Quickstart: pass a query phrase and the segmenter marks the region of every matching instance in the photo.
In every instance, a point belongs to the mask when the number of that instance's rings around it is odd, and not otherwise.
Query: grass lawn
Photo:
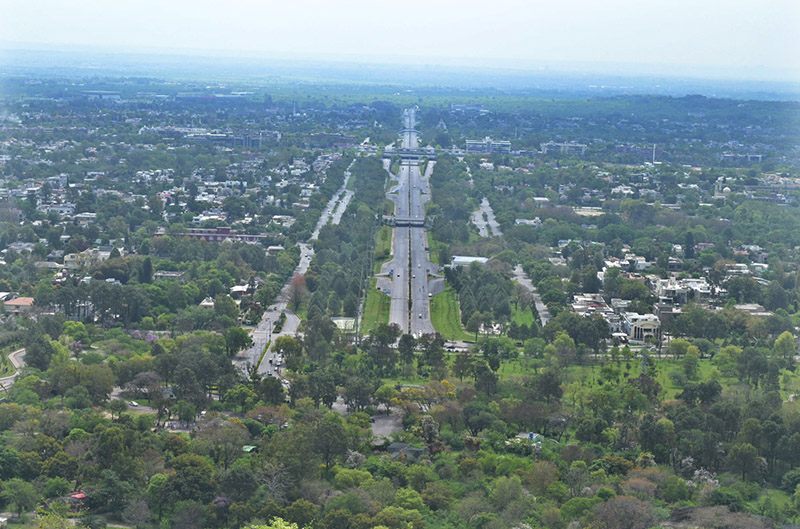
[[[378,232],[376,244],[374,253],[375,259],[373,266],[373,274],[378,274],[383,263],[391,259],[392,228],[388,226],[382,226]]]
[[[429,230],[427,233],[427,239],[429,250],[429,257],[430,261],[436,264],[441,264],[439,261],[439,252],[441,244],[435,240],[433,235]]]
[[[8,355],[12,352],[16,351],[20,348],[20,344],[14,344],[5,348],[0,351],[0,356],[2,356],[2,361],[0,364],[0,377],[10,376],[15,373],[15,369],[8,358]]]
[[[431,300],[431,320],[434,327],[445,339],[451,340],[474,341],[474,335],[464,331],[461,325],[456,291],[447,285],[445,291],[434,296]]]
[[[361,334],[366,334],[381,323],[388,323],[389,317],[390,297],[376,289],[377,279],[370,279],[370,284],[366,299],[360,330]]]
[[[534,319],[532,314],[529,309],[521,309],[513,310],[512,308],[512,313],[510,321],[516,322],[519,326],[523,324],[529,327],[533,323]]]

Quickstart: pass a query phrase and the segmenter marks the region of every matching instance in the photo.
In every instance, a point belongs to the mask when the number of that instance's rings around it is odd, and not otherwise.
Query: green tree
[[[151,258],[147,257],[143,261],[139,270],[138,277],[139,282],[143,284],[147,284],[152,283],[153,277],[153,266]]]
[[[226,294],[218,294],[214,299],[214,311],[217,316],[226,316],[233,319],[237,318],[239,314],[239,310],[234,299]]]
[[[784,331],[776,340],[773,347],[773,351],[775,355],[785,359],[793,357],[795,353],[795,343],[794,336],[788,331]]]
[[[225,346],[228,357],[233,357],[241,350],[251,346],[253,343],[251,338],[247,331],[240,327],[230,327],[225,333]]]
[[[728,456],[728,463],[732,470],[741,472],[742,479],[745,480],[747,476],[755,474],[758,469],[758,456],[757,449],[752,445],[748,443],[734,444],[730,450]]]
[[[273,520],[270,523],[265,525],[250,525],[244,529],[299,529],[297,524],[295,523],[285,521],[281,518],[276,518],[271,519]]]
[[[14,506],[18,516],[21,517],[22,513],[30,511],[35,507],[39,500],[39,495],[34,485],[19,478],[12,478],[4,483],[4,489],[0,495],[5,501]]]
[[[315,450],[323,460],[326,472],[330,471],[330,466],[334,459],[345,454],[347,447],[347,439],[344,427],[339,416],[329,412],[315,423],[313,429],[314,446]]]

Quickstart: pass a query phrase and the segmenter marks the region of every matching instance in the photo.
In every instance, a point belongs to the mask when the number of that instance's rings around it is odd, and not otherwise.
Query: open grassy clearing
[[[360,329],[362,334],[367,334],[381,323],[388,323],[389,315],[390,298],[385,294],[377,290],[377,280],[373,278],[370,282],[369,290],[368,290]]]
[[[445,339],[451,340],[474,341],[474,335],[464,331],[461,325],[457,295],[454,289],[447,285],[445,291],[434,296],[431,300],[431,320],[434,327]]]

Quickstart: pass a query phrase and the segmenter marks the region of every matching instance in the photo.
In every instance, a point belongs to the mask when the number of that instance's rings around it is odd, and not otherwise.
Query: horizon
[[[658,0],[642,5],[631,0],[610,0],[601,6],[587,0],[570,0],[558,5],[502,0],[487,10],[483,4],[473,1],[451,6],[448,1],[427,6],[422,0],[408,0],[403,10],[359,0],[331,6],[310,0],[276,5],[245,0],[223,6],[206,0],[161,4],[155,0],[110,3],[99,0],[83,0],[65,6],[55,0],[44,0],[35,5],[20,4],[3,8],[7,16],[0,17],[0,50],[5,58],[15,51],[91,50],[96,53],[189,57],[201,59],[230,58],[265,61],[288,60],[367,64],[492,68],[527,72],[554,70],[578,73],[800,83],[800,39],[795,29],[800,23],[800,5],[789,0],[777,0],[766,4],[753,0],[722,1]]]

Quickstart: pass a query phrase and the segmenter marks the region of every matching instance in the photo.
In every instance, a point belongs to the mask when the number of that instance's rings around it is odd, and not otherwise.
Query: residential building
[[[4,302],[4,312],[8,313],[17,314],[27,313],[32,310],[34,303],[34,297],[17,297]]]

